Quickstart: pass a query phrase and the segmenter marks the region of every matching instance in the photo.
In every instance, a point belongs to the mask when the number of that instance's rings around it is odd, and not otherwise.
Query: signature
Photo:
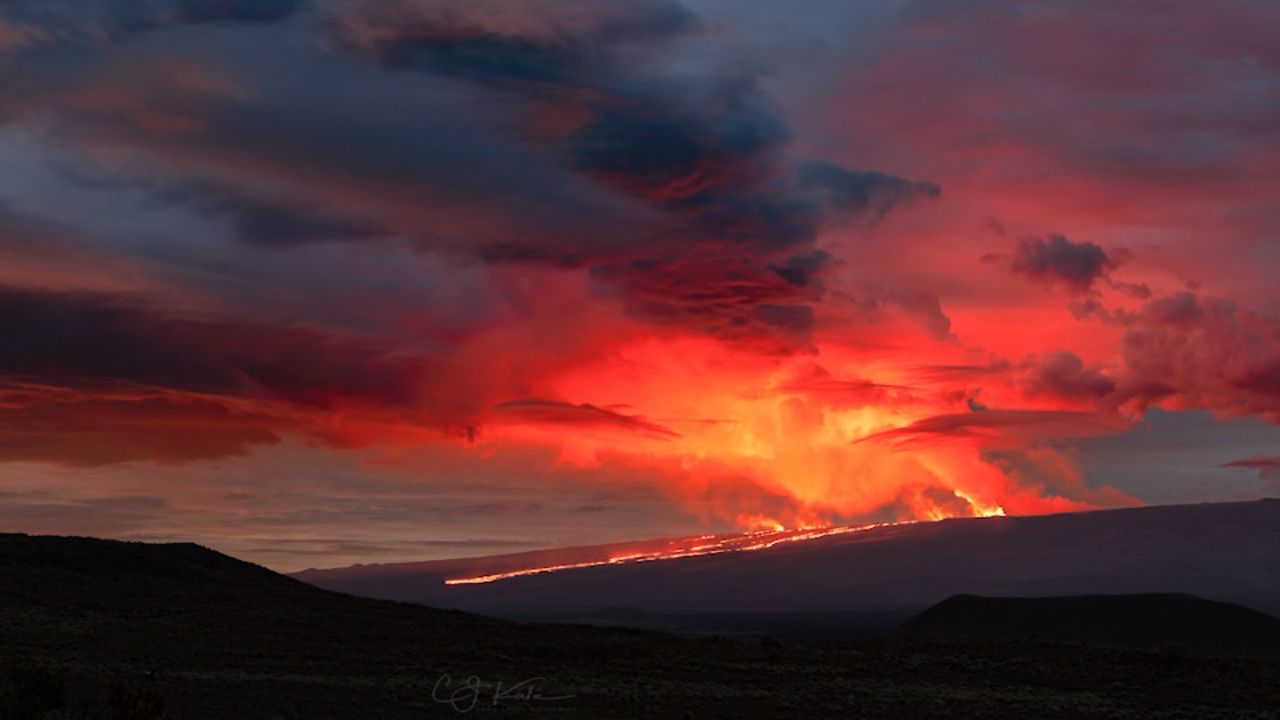
[[[572,699],[575,695],[546,695],[540,692],[539,685],[547,680],[542,677],[535,677],[511,684],[482,681],[478,676],[472,675],[456,685],[450,675],[446,674],[438,678],[432,690],[432,700],[438,703],[447,705],[459,713],[466,713],[481,707],[481,701],[485,700],[483,707],[497,706],[504,702],[517,701],[536,701],[551,702]]]

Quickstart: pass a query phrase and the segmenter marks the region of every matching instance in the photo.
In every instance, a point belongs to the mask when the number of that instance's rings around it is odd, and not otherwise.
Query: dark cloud
[[[54,222],[44,218],[39,218],[16,210],[0,198],[0,242],[8,243],[29,242],[33,244],[54,241],[65,233],[65,229]]]
[[[968,438],[992,441],[1002,440],[1003,436],[1010,433],[1045,438],[1082,436],[1111,433],[1123,426],[1114,418],[1089,412],[1046,410],[1008,410],[984,409],[975,412],[938,415],[914,422],[908,425],[867,436],[858,442],[877,440],[901,440],[905,441],[947,438]]]
[[[1197,295],[1190,292],[1183,292],[1170,296],[1154,300],[1144,306],[1141,313],[1135,320],[1158,327],[1192,331],[1206,319],[1206,313]],[[1229,314],[1233,308],[1225,308],[1220,306],[1218,310]]]
[[[1180,408],[1202,408],[1228,415],[1260,415],[1271,422],[1280,422],[1280,319],[1242,309],[1235,302],[1186,292],[1152,300],[1136,312],[1116,312],[1113,321],[1126,328],[1120,344],[1125,369],[1117,379],[1118,392],[1140,409],[1156,402],[1170,403]]]
[[[173,185],[155,188],[153,200],[164,203],[179,203],[200,209],[212,215],[227,217],[239,239],[249,243],[266,246],[286,246],[325,242],[367,241],[390,238],[394,233],[376,219],[366,216],[346,215],[340,210],[303,205],[286,199],[238,193],[232,190],[209,185],[191,186]]]
[[[1136,299],[1143,300],[1147,300],[1151,298],[1153,293],[1149,286],[1144,283],[1130,283],[1112,280],[1108,283],[1111,288],[1116,290]]]
[[[148,206],[184,206],[212,216],[226,219],[239,239],[250,244],[266,246],[290,246],[324,242],[363,241],[391,238],[392,232],[374,217],[349,214],[339,208],[308,206],[292,198],[243,191],[226,185],[181,179],[92,172],[85,168],[59,167],[60,177],[80,187],[92,190],[109,191],[124,187],[144,192]],[[4,221],[0,208],[0,224]]]
[[[289,216],[311,212],[322,218],[320,240],[349,231],[399,234],[426,248],[501,260],[501,249],[514,248],[525,260],[567,262],[620,256],[664,234],[670,222],[642,205],[563,166],[552,148],[523,142],[481,107],[487,91],[463,92],[454,83],[426,75],[391,72],[324,51],[305,39],[304,28],[291,28],[277,40],[266,34],[195,34],[160,50],[123,43],[92,54],[66,53],[59,63],[24,57],[0,69],[12,101],[3,104],[6,115],[39,123],[68,149],[89,149],[80,162],[93,163],[102,151],[122,160],[111,164],[114,175],[134,174],[155,200],[157,183],[169,184],[168,200],[224,217],[233,209],[251,236],[280,227],[299,236],[317,234]],[[298,83],[297,77],[324,76],[324,83]]]
[[[363,0],[340,6],[330,19],[330,30],[341,47],[388,66],[457,76],[488,83],[587,84],[591,76],[617,69],[619,51],[641,44],[662,41],[697,28],[697,18],[684,7],[668,0],[606,0],[515,3],[501,0],[483,0],[462,5],[444,0]]]
[[[1258,360],[1240,369],[1233,381],[1234,385],[1241,389],[1269,399],[1275,406],[1280,406],[1280,358],[1276,348],[1272,348],[1272,355]]]
[[[266,34],[197,34],[163,50],[182,62],[151,63],[152,47],[120,42],[92,57],[68,56],[63,63],[16,63],[8,72],[16,117],[34,118],[63,140],[132,157],[117,185],[148,183],[151,200],[179,204],[228,221],[242,239],[266,246],[401,237],[421,248],[475,257],[486,263],[587,268],[639,318],[736,341],[804,348],[814,313],[802,307],[822,300],[821,273],[835,261],[814,246],[821,229],[855,219],[873,222],[891,209],[939,194],[936,186],[821,162],[792,160],[788,122],[762,89],[760,73],[733,67],[678,74],[645,59],[698,26],[688,11],[671,2],[510,3],[495,0],[463,6],[441,2],[372,2],[328,7],[322,27],[292,22],[272,43]],[[339,53],[319,52],[308,32],[335,37]],[[304,75],[325,77],[324,83],[296,83]]]
[[[900,307],[919,321],[930,333],[933,337],[939,340],[952,339],[951,332],[951,320],[943,311],[939,298],[935,295],[923,292],[889,292],[886,296],[886,301]]]
[[[1032,396],[1043,395],[1074,402],[1099,402],[1116,392],[1116,382],[1093,368],[1087,368],[1080,357],[1071,352],[1061,351],[1042,355],[1023,380],[1027,391]]]
[[[1280,456],[1255,456],[1248,458],[1224,463],[1219,467],[1228,468],[1244,468],[1256,470],[1262,479],[1280,479]]]
[[[756,75],[730,75],[705,83],[668,83],[645,86],[644,94],[628,94],[599,105],[599,114],[568,138],[570,156],[577,167],[624,191],[649,201],[664,212],[681,219],[706,243],[730,243],[759,253],[810,244],[822,227],[854,217],[877,218],[893,208],[938,195],[937,185],[916,183],[878,173],[853,171],[827,162],[801,161],[790,167],[782,159],[791,135],[778,109],[762,95]]]
[[[1023,487],[1037,487],[1056,497],[1071,498],[1102,507],[1136,506],[1141,504],[1138,500],[1107,485],[1091,487],[1072,465],[1062,463],[1060,454],[1044,448],[1006,448],[1002,449],[985,449],[980,452],[980,458]]]
[[[814,193],[822,205],[836,216],[861,216],[880,217],[892,209],[922,199],[937,198],[941,191],[938,185],[925,182],[914,182],[872,171],[854,171],[826,161],[803,161],[798,164],[799,187],[802,191]]]
[[[159,23],[193,24],[230,21],[252,23],[274,23],[292,16],[308,4],[310,0],[150,0],[149,2],[133,3],[133,12],[160,18]],[[100,0],[88,0],[93,5],[118,7],[122,3]]]
[[[619,250],[620,259],[586,249],[564,253],[545,243],[500,242],[486,247],[481,255],[491,262],[551,261],[564,266],[592,266],[594,276],[619,287],[633,312],[664,324],[672,323],[735,340],[758,334],[772,342],[802,343],[812,324],[812,312],[799,306],[821,295],[817,277],[832,260],[811,246],[822,227],[854,217],[876,219],[894,207],[939,194],[937,186],[820,162],[793,163],[785,157],[791,133],[779,109],[762,92],[759,74],[738,69],[676,78],[642,64],[616,61],[639,45],[646,49],[697,28],[697,22],[684,8],[666,1],[632,3],[548,3],[536,20],[532,8],[502,5],[509,14],[486,14],[486,5],[442,13],[436,4],[374,3],[336,17],[334,29],[343,46],[372,61],[499,85],[506,92],[551,93],[582,119],[551,144],[573,168],[600,183],[638,201],[669,221],[659,232]]]
[[[0,24],[22,28],[26,45],[70,43],[97,44],[107,40],[115,40],[130,34],[173,25],[198,25],[212,23],[268,24],[278,22],[292,16],[308,4],[307,0],[9,0],[0,6]]]
[[[1104,276],[1116,263],[1103,248],[1090,242],[1073,242],[1061,235],[1054,234],[1047,238],[1024,238],[1018,241],[1011,264],[1012,271],[1039,281],[1062,282],[1076,292],[1086,292],[1092,289],[1095,282]]]
[[[841,294],[841,299],[847,301],[858,319],[863,322],[872,323],[883,320],[889,312],[900,311],[910,317],[923,327],[936,339],[942,341],[954,341],[951,331],[951,320],[942,309],[941,302],[937,295],[921,290],[908,290],[867,285],[858,293]]]
[[[98,294],[29,291],[0,287],[0,375],[68,387],[89,388],[106,383],[124,383],[200,393],[238,394],[274,398],[304,405],[323,406],[341,399],[356,399],[390,407],[410,408],[414,405],[417,367],[383,351],[312,330],[168,316],[138,300]]]
[[[682,80],[655,78],[636,84],[629,79],[613,87],[602,88],[610,94],[592,104],[595,116],[567,138],[568,155],[577,166],[629,192],[662,204],[677,212],[713,215],[716,198],[730,196],[746,198],[764,184],[777,169],[778,152],[791,136],[779,110],[761,92],[757,75],[746,73],[731,73],[704,79]]]
[[[755,307],[753,312],[754,318],[761,324],[769,328],[777,329],[785,335],[796,337],[807,337],[815,323],[814,311],[812,307],[807,305],[791,305],[763,304]]]
[[[771,350],[784,350],[804,345],[815,322],[813,309],[806,302],[817,302],[821,295],[821,286],[797,287],[766,266],[762,266],[760,256],[733,256],[726,251],[712,247],[703,249],[700,254],[656,260],[643,260],[599,266],[592,269],[592,276],[619,289],[630,311],[652,323],[692,330],[730,341],[752,344]]]
[[[559,401],[536,399],[521,399],[500,403],[493,408],[494,421],[527,424],[560,425],[589,428],[621,430],[661,438],[679,437],[678,433],[641,417],[626,414],[588,404],[575,404]]]
[[[325,217],[323,213],[307,210],[302,208],[268,204],[254,200],[234,200],[222,207],[232,216],[237,234],[248,242],[265,245],[293,245],[316,242],[379,239],[389,237],[388,231],[372,220],[356,218]]]
[[[816,250],[812,252],[792,256],[777,264],[769,266],[772,271],[792,285],[799,287],[810,287],[817,286],[821,281],[822,276],[832,269],[837,263],[834,257],[822,250]]]

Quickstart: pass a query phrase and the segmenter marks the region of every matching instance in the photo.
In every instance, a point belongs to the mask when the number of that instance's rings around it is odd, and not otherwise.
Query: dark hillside
[[[1177,594],[1145,594],[1141,595],[1028,598],[954,596],[928,609],[899,628],[899,637],[942,639],[1001,639],[1071,643],[1139,649],[1173,649],[1202,654],[1280,656],[1280,619],[1237,605]]]
[[[327,592],[193,545],[148,545],[83,539],[0,535],[0,718],[7,720],[121,720],[457,718],[463,708],[484,717],[633,718],[971,718],[1268,717],[1280,703],[1280,665],[1270,660],[1192,657],[1068,646],[901,641],[837,643],[679,638],[651,632],[580,626],[514,624],[448,611]],[[464,685],[473,676],[479,691]]]

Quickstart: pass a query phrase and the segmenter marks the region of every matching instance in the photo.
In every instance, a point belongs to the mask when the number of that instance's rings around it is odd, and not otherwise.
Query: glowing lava
[[[786,543],[807,541],[837,535],[860,532],[888,526],[910,524],[916,521],[878,523],[854,526],[768,530],[760,530],[737,534],[705,535],[666,541],[659,548],[616,554],[601,559],[539,566],[475,576],[446,579],[445,585],[483,584],[516,577],[598,566],[626,564],[719,554],[762,550]]]

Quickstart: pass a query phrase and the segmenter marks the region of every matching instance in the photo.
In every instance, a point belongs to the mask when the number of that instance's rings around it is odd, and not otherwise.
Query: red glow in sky
[[[1270,2],[1184,3],[834,3],[785,10],[767,1],[397,0],[129,3],[105,0],[22,0],[0,7],[0,518],[13,530],[199,540],[288,570],[312,564],[440,557],[661,536],[1260,497],[1276,493],[1274,465],[1280,425],[1280,105],[1280,9]]]

